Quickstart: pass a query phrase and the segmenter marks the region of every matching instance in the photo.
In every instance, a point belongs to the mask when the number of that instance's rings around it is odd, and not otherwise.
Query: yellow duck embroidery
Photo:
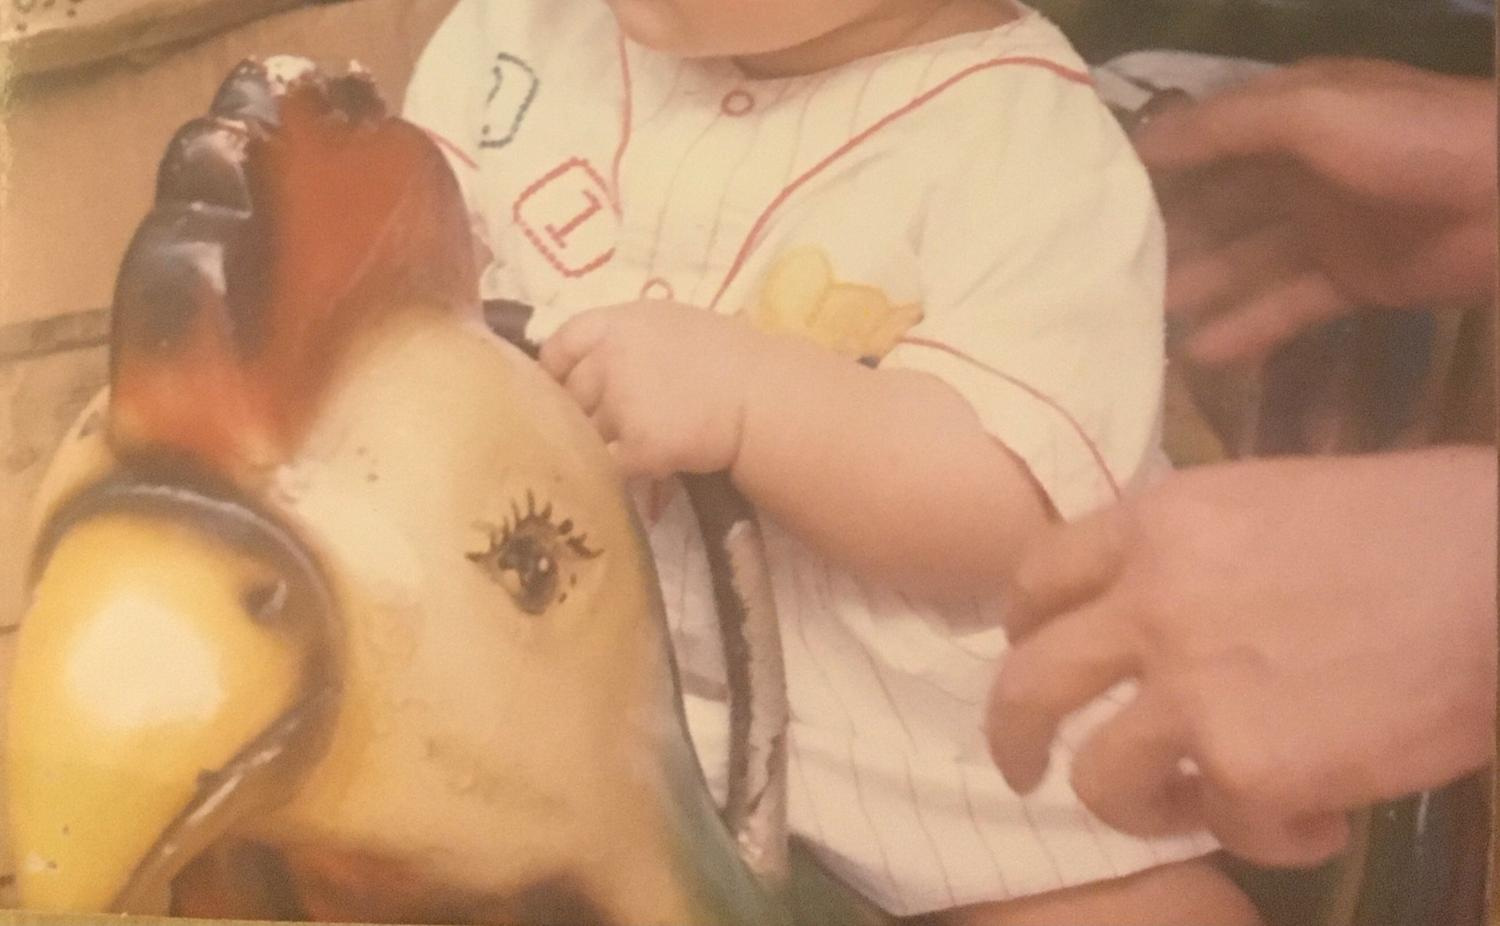
[[[758,299],[745,312],[750,322],[763,332],[794,334],[859,360],[883,358],[922,316],[920,305],[894,305],[882,291],[872,286],[836,281],[831,263],[823,250],[809,245],[793,249],[777,258],[767,275]]]

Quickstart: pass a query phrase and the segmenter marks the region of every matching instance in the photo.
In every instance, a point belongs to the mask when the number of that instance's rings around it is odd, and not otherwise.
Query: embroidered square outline
[[[607,246],[597,242],[591,248],[589,238],[576,238],[602,219],[612,223],[617,219],[608,186],[599,172],[584,158],[572,157],[560,164],[531,184],[518,197],[513,208],[514,221],[527,239],[560,274],[570,278],[582,277],[606,264],[614,256],[614,234],[608,235]]]

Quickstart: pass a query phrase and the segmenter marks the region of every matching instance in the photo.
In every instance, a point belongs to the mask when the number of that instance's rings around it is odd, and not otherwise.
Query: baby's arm
[[[980,118],[951,138],[953,163],[933,165],[935,181],[913,230],[924,316],[873,371],[799,344],[777,351],[753,386],[734,472],[738,484],[766,510],[812,545],[868,577],[929,597],[958,598],[1002,592],[1019,545],[1050,518],[1072,519],[1118,498],[1159,466],[1162,353],[1163,237],[1149,182],[1117,125],[1087,89],[1039,69],[1005,81],[1003,94],[974,85],[970,111],[1002,110],[994,121]]]
[[[1047,521],[1045,501],[1022,465],[989,436],[964,398],[933,375],[905,370],[874,370],[791,336],[765,334],[705,310],[675,304],[642,302],[593,310],[566,323],[543,346],[541,361],[569,390],[611,443],[627,474],[656,476],[727,469],[750,500],[812,546],[856,572],[923,599],[970,599],[995,593],[1018,544]]]
[[[924,315],[874,371],[808,343],[762,333],[706,310],[664,303],[634,303],[586,312],[561,327],[543,348],[542,363],[570,390],[612,443],[627,472],[657,476],[728,469],[749,499],[808,544],[865,578],[924,599],[973,599],[1000,591],[1018,545],[1053,513],[1070,519],[1111,501],[1151,468],[1159,421],[1162,362],[1162,235],[1147,179],[1116,125],[1087,90],[1040,70],[1016,80],[1003,124],[1036,127],[1036,132],[1013,132],[997,147],[994,123],[983,120],[953,146],[954,158],[914,223]],[[983,92],[973,105],[994,105]]]
[[[809,544],[863,575],[928,600],[972,599],[997,593],[1019,546],[1048,520],[1047,502],[1024,466],[985,430],[973,409],[952,387],[928,373],[901,369],[873,370],[810,345],[786,340],[767,354],[764,368],[748,392],[740,448],[732,471],[737,485],[763,509]]]

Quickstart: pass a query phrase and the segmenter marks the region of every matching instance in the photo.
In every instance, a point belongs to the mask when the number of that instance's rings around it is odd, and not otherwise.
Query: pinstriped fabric
[[[1066,783],[1068,747],[1113,710],[1112,701],[1101,701],[1067,725],[1048,778],[1039,792],[1023,800],[1009,791],[990,762],[979,729],[983,697],[1004,642],[995,627],[978,628],[956,640],[944,634],[941,614],[908,607],[894,595],[864,585],[824,561],[772,524],[766,527],[793,706],[790,816],[795,829],[809,839],[830,868],[892,912],[906,914],[1045,891],[1135,871],[1211,851],[1211,844],[1197,838],[1151,843],[1112,831],[1082,808]],[[689,690],[687,715],[713,787],[722,788],[726,721],[722,700]],[[678,617],[679,652],[708,657],[688,674],[710,674],[716,638],[712,622]],[[695,530],[685,505],[673,503],[652,533],[663,553]]]
[[[713,266],[723,240],[734,232],[737,224],[726,220],[732,203],[731,191],[742,188],[747,181],[745,173],[757,161],[757,157],[775,145],[774,137],[769,134],[764,120],[748,120],[750,140],[741,147],[741,152],[718,187],[719,191],[713,210],[710,228],[703,240],[703,248],[697,259],[699,264],[705,268]],[[716,279],[713,274],[706,272],[699,275],[686,301],[690,304],[701,305],[711,298]],[[768,106],[777,107],[793,90],[793,84],[787,83],[768,94]]]
[[[726,61],[676,61],[621,40],[602,4],[537,0],[463,0],[418,69],[407,113],[451,144],[499,258],[485,278],[485,296],[519,299],[538,306],[530,335],[541,338],[576,311],[655,293],[734,314],[756,304],[768,273],[786,252],[813,246],[827,259],[830,287],[922,308],[925,314],[885,363],[930,372],[968,398],[986,427],[1028,466],[1063,516],[1079,515],[1147,477],[1153,461],[1160,385],[1160,237],[1145,181],[1060,35],[1035,13],[1005,27],[883,55],[823,74],[769,81],[746,80]],[[1082,808],[1066,782],[1072,746],[1130,697],[1114,691],[1067,722],[1047,780],[1026,800],[1010,792],[990,761],[980,727],[986,692],[1005,647],[997,601],[939,610],[845,573],[772,523],[765,527],[791,690],[789,819],[829,868],[892,913],[907,914],[1027,895],[1128,873],[1212,850],[1205,836],[1149,843],[1111,831]],[[713,786],[722,790],[725,745],[724,672],[705,560],[685,498],[642,491],[694,740]],[[502,148],[480,146],[478,128],[513,117],[485,109],[495,57],[500,52],[539,65],[541,87],[514,140]],[[593,171],[557,169],[572,159]],[[590,268],[563,278],[557,267]],[[588,211],[600,199],[618,208]]]

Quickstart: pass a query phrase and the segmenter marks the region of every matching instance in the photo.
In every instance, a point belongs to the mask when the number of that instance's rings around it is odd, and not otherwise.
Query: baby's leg
[[[1074,887],[1025,898],[949,910],[908,921],[911,926],[1078,926],[1082,924],[1107,924],[1111,926],[1264,926],[1250,901],[1208,857],[1151,869],[1131,876]]]

